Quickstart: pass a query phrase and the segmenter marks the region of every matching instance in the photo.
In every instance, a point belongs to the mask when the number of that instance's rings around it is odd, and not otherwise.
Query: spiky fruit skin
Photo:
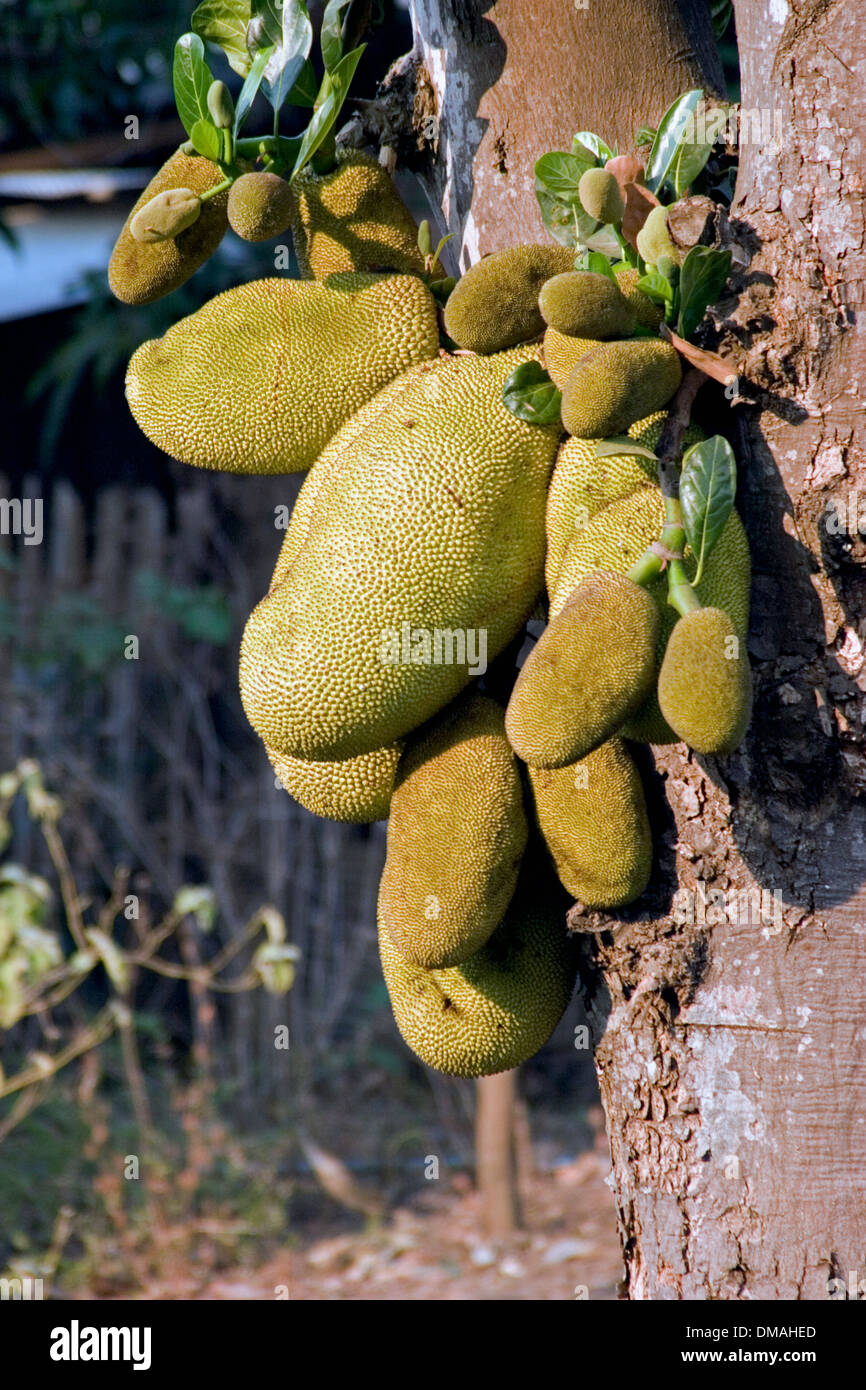
[[[266,750],[277,777],[284,788],[298,803],[317,816],[336,821],[363,824],[382,820],[388,817],[395,776],[402,748],[400,743],[349,760],[309,762]]]
[[[296,199],[292,226],[295,251],[302,277],[321,279],[338,272],[384,270],[421,274],[425,263],[417,245],[417,230],[387,171],[368,155],[353,151],[338,151],[336,168],[320,176],[307,167],[293,183]]]
[[[659,538],[664,522],[664,503],[657,486],[639,489],[627,497],[612,502],[573,536],[562,562],[554,590],[550,596],[550,618],[556,617],[573,591],[586,576],[600,569],[624,574],[634,565],[648,545]],[[706,563],[697,592],[702,605],[720,607],[731,616],[744,641],[749,619],[750,558],[747,539],[737,512],[732,512]],[[678,741],[659,710],[657,696],[654,692],[622,729],[624,737],[653,744]],[[658,605],[661,618],[656,662],[660,668],[667,642],[678,616],[667,602],[666,580],[664,575],[647,587]],[[688,579],[693,581],[697,562],[687,547],[684,564]]]
[[[603,224],[617,224],[621,221],[624,210],[623,198],[614,173],[606,169],[595,168],[585,171],[579,180],[578,193],[581,203],[588,214]]]
[[[488,255],[470,269],[458,282],[448,299],[445,309],[445,327],[448,334],[460,347],[484,354],[490,354],[533,339],[543,332],[545,325],[539,307],[539,294],[545,280],[572,268],[575,253],[567,248],[536,245],[521,245]]]
[[[646,888],[652,867],[652,840],[640,775],[622,739],[610,739],[578,762],[556,769],[528,769],[539,826],[553,858],[562,885],[578,901],[591,908],[614,908],[634,901]]]
[[[740,744],[748,725],[751,708],[751,676],[745,641],[728,614],[717,607],[705,607],[681,616],[670,635],[659,675],[658,700],[663,715],[677,736],[697,752],[708,755],[732,752]]]
[[[628,267],[615,271],[620,291],[635,311],[638,324],[656,332],[661,325],[664,316],[661,307],[657,305],[642,291],[636,287],[642,275],[637,268]]]
[[[294,210],[294,196],[291,188],[285,180],[270,172],[252,172],[239,177],[228,192],[228,221],[233,231],[244,240],[255,243],[271,239],[287,230],[291,223]]]
[[[585,438],[604,438],[625,432],[632,423],[662,408],[677,391],[682,378],[679,354],[669,343],[660,339],[633,339],[604,343],[581,359],[571,374],[562,392],[562,422],[568,433]]]
[[[657,468],[652,460],[640,455],[623,454],[598,457],[598,441],[571,436],[560,446],[548,493],[546,516],[547,551],[545,572],[548,592],[553,594],[562,561],[572,537],[594,516],[611,502],[653,483],[657,477]],[[629,438],[651,450],[656,448],[667,413],[660,411],[631,425],[628,431]],[[688,438],[688,443],[695,442],[703,435],[698,431],[691,431],[696,438]]]
[[[652,209],[646,221],[637,236],[637,249],[642,258],[650,265],[654,265],[663,257],[668,257],[678,266],[684,258],[684,252],[673,242],[668,229],[665,207],[659,206]]]
[[[182,463],[240,473],[283,473],[307,469],[340,425],[387,383],[414,364],[438,353],[438,330],[434,301],[419,279],[411,276],[341,275],[324,282],[306,283],[277,278],[250,282],[216,296],[201,309],[175,324],[162,338],[144,343],[130,359],[125,390],[132,413],[150,441]]]
[[[528,834],[519,769],[505,734],[503,709],[489,698],[474,694],[459,700],[408,741],[397,774],[389,818],[387,856],[379,893],[379,913],[402,957],[426,968],[442,968],[462,963],[482,947],[501,920],[515,890]]]
[[[410,381],[425,373],[427,369],[426,363],[421,363],[396,378],[356,411],[340,428],[322,451],[305,477],[295,502],[269,586],[269,593],[277,588],[288,575],[303,546],[318,497],[330,480],[339,470],[347,456],[350,445],[401,395]]]
[[[544,333],[543,344],[544,363],[547,371],[554,383],[562,390],[576,366],[583,356],[600,346],[599,340],[578,338],[560,333],[549,326]]]
[[[305,540],[284,582],[258,605],[247,624],[241,650],[241,694],[249,720],[265,741],[276,750],[307,758],[343,759],[396,741],[444,707],[471,680],[473,634],[486,633],[488,663],[518,634],[542,587],[546,490],[558,438],[557,428],[527,425],[508,412],[502,401],[503,382],[516,365],[536,357],[523,348],[491,359],[473,355],[442,357],[406,377],[405,387],[346,449],[343,460],[319,495]]]
[[[582,758],[616,732],[649,694],[655,681],[659,613],[652,596],[621,574],[597,572],[581,581],[557,616],[551,620],[524,663],[513,688],[506,715],[506,729],[513,749],[524,762],[533,767],[560,767]]]
[[[477,953],[456,967],[429,970],[412,964],[400,954],[380,919],[379,944],[383,972],[397,1026],[405,1042],[422,1062],[445,1074],[467,1077],[488,1075],[518,1067],[545,1044],[568,1005],[576,978],[577,952],[565,929],[564,915],[568,905],[558,886],[539,881],[539,870],[524,874],[502,923]]]
[[[197,156],[189,157],[178,150],[162,167],[147,186],[132,208],[114,247],[108,268],[108,283],[113,294],[124,303],[138,305],[154,302],[184,284],[217,249],[227,228],[227,193],[221,193],[204,203],[196,220],[177,237],[154,243],[137,242],[130,230],[133,218],[154,197],[168,190],[184,188],[199,196],[223,181],[223,173],[211,161]]]
[[[607,275],[586,271],[568,271],[552,277],[544,283],[539,295],[539,307],[546,324],[561,334],[581,338],[604,339],[626,337],[634,331],[637,321],[635,311],[622,294],[616,283]]]

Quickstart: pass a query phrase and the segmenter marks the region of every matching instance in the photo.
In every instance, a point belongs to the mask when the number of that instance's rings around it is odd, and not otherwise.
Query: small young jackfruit
[[[445,328],[450,337],[461,347],[479,353],[490,354],[533,339],[543,332],[545,325],[539,306],[539,294],[545,281],[571,268],[574,260],[574,250],[557,246],[521,245],[485,256],[460,279],[448,299],[445,309]]]
[[[571,434],[586,438],[602,438],[624,433],[632,423],[663,407],[677,391],[682,377],[679,355],[674,347],[664,340],[647,338],[616,341],[604,343],[580,360],[570,376],[562,392],[562,419],[565,429]]]
[[[548,594],[554,592],[563,558],[574,534],[609,503],[657,481],[657,466],[654,460],[641,455],[621,454],[598,457],[599,441],[570,436],[560,446],[548,494],[546,522],[547,536],[546,580]],[[668,412],[659,411],[631,425],[626,433],[630,439],[648,449],[656,450]],[[691,424],[683,435],[682,450],[704,438],[703,432]]]
[[[316,502],[305,540],[282,583],[259,604],[248,621],[241,649],[241,693],[248,718],[265,742],[279,751],[306,758],[344,759],[389,744],[416,728],[451,701],[519,632],[540,593],[543,580],[545,500],[559,429],[529,425],[509,412],[501,399],[504,380],[522,362],[538,359],[532,349],[524,348],[490,358],[466,354],[435,359],[424,372],[408,376],[400,393],[352,440]]]
[[[412,276],[340,275],[316,284],[276,278],[246,283],[216,296],[195,313],[179,321],[162,338],[144,343],[133,355],[127,372],[126,395],[133,414],[150,441],[182,463],[240,473],[276,473],[306,470],[341,424],[379,389],[416,362],[432,358],[438,351],[438,330],[434,300],[420,280]]]
[[[477,1077],[515,1068],[539,1050],[548,1039],[568,1006],[576,978],[577,951],[565,928],[566,901],[545,865],[524,871],[505,918],[478,953],[455,967],[428,970],[410,963],[399,952],[380,918],[379,945],[383,972],[397,1026],[403,1038],[419,1059],[434,1069],[450,1075]]]
[[[578,194],[582,206],[589,215],[604,224],[619,224],[623,216],[624,206],[622,195],[615,175],[606,168],[594,168],[584,172],[579,181]]]
[[[310,762],[266,750],[279,781],[293,799],[317,816],[337,821],[363,824],[382,820],[388,817],[395,776],[403,745],[398,743],[348,760]]]
[[[578,338],[558,333],[555,329],[548,327],[544,333],[543,346],[544,363],[548,373],[556,386],[562,390],[575,367],[582,357],[600,345],[599,340]]]
[[[261,242],[279,235],[289,227],[293,216],[294,200],[291,188],[285,180],[270,172],[252,172],[239,177],[230,188],[228,200],[228,219],[233,231],[244,240],[251,242]]]
[[[108,267],[108,280],[111,291],[122,302],[135,305],[147,304],[157,300],[184,284],[216,250],[227,228],[227,194],[223,192],[214,196],[201,205],[200,214],[188,228],[176,236],[156,242],[142,242],[134,238],[131,227],[139,212],[160,193],[180,188],[199,196],[222,182],[224,177],[217,165],[201,157],[190,157],[178,150],[163,166],[147,186],[133,207],[115,245]]]
[[[740,744],[749,721],[751,705],[751,679],[749,663],[743,636],[727,613],[716,607],[706,607],[688,613],[676,622],[667,644],[658,679],[658,701],[663,715],[676,734],[697,752],[705,754],[730,753]]]
[[[338,151],[336,168],[320,176],[308,166],[293,183],[296,200],[293,222],[293,239],[300,272],[303,278],[322,279],[336,272],[390,270],[421,275],[425,263],[417,245],[417,229],[388,172],[371,156],[348,149]]]
[[[564,555],[550,599],[550,618],[557,616],[580,581],[599,569],[625,574],[636,563],[648,545],[659,538],[664,522],[664,503],[658,486],[642,487],[628,496],[615,500],[575,532]],[[748,544],[741,521],[734,510],[729,517],[708,558],[697,591],[701,604],[723,608],[731,617],[744,640],[747,629],[749,613],[750,565]],[[653,692],[624,726],[621,734],[636,741],[655,743],[676,742],[676,738],[659,711],[657,693]],[[659,607],[660,623],[656,663],[660,668],[667,642],[678,616],[667,600],[667,580],[664,574],[647,587]],[[687,546],[684,562],[687,577],[693,581],[697,563]]]
[[[615,270],[617,282],[622,293],[635,312],[638,324],[653,331],[657,331],[661,324],[664,316],[662,308],[636,287],[642,275],[637,268],[625,266]]]
[[[626,337],[633,333],[637,322],[635,311],[624,297],[616,283],[607,275],[586,271],[570,271],[554,276],[543,284],[539,297],[539,306],[546,324],[561,334],[579,338],[604,339]]]
[[[457,702],[409,740],[398,769],[388,828],[388,848],[378,901],[381,918],[403,958],[417,965],[438,969],[465,961],[483,946],[501,920],[515,889],[528,831],[517,764],[506,737],[503,708],[488,698],[473,693]]]
[[[528,769],[539,825],[554,861],[561,883],[574,898],[591,908],[612,908],[632,902],[646,889],[652,866],[652,840],[640,775],[622,739],[613,737],[578,762],[555,769]]]
[[[677,265],[681,264],[685,253],[672,241],[667,224],[667,210],[663,205],[652,209],[636,239],[638,252],[647,264],[654,265],[663,257],[668,257]]]
[[[134,239],[140,243],[151,244],[174,238],[194,223],[199,217],[203,206],[198,195],[188,188],[174,188],[158,194],[142,207],[130,220],[130,231]]]
[[[525,661],[512,690],[505,721],[509,740],[517,755],[531,767],[559,767],[581,758],[614,734],[643,701],[655,682],[659,614],[652,596],[624,576],[608,572],[597,572],[584,579],[546,628]]]

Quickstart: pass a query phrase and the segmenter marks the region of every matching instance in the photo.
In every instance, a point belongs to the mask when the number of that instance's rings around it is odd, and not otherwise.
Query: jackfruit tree
[[[866,1235],[852,1207],[855,1158],[866,1159],[866,1119],[852,1090],[856,1028],[866,1028],[864,940],[848,905],[862,885],[859,850],[840,856],[821,820],[831,814],[852,841],[862,758],[852,716],[864,663],[855,621],[824,585],[824,626],[816,630],[809,565],[845,584],[843,543],[832,558],[819,495],[856,460],[855,425],[828,387],[812,398],[807,330],[850,341],[843,275],[829,215],[792,251],[784,219],[806,217],[784,179],[802,158],[827,200],[836,187],[822,134],[800,116],[792,55],[781,90],[759,43],[744,66],[744,99],[784,104],[796,140],[741,142],[739,170],[707,4],[655,0],[575,9],[500,0],[491,9],[415,0],[415,48],[334,142],[335,121],[360,51],[348,46],[348,0],[329,0],[319,36],[325,72],[304,135],[279,136],[280,104],[310,104],[312,27],[301,0],[284,1],[279,35],[269,6],[254,6],[235,65],[245,80],[236,98],[209,77],[199,35],[180,40],[175,70],[178,108],[190,137],[135,206],[112,258],[111,287],[133,304],[170,292],[211,255],[228,226],[251,241],[292,231],[301,280],[266,279],[226,292],[133,355],[126,389],[135,418],[153,441],[182,463],[254,474],[309,469],[266,596],[246,624],[239,665],[242,703],[287,791],[316,813],[359,822],[390,816],[377,926],[382,969],[400,1033],[422,1062],[453,1075],[490,1077],[518,1066],[543,1045],[566,1010],[579,967],[608,1122],[629,1295],[634,1298],[826,1297],[827,1270],[855,1268]],[[384,166],[402,155],[428,190],[434,216],[416,228]],[[276,110],[274,135],[243,138],[239,130],[262,83]],[[825,1090],[849,1116],[840,1159],[827,1155]],[[793,1213],[777,1196],[819,1169],[824,1186]],[[774,55],[797,52],[803,29],[773,17]],[[810,371],[793,377],[778,346],[796,342]],[[738,0],[737,19],[750,36],[760,24],[755,0]],[[828,1088],[815,1037],[844,1069]],[[779,1134],[782,1099],[797,1119],[790,1141]],[[842,19],[829,20],[836,50],[851,49]],[[520,654],[539,617],[547,624],[521,665]],[[767,599],[777,575],[790,576],[790,592]],[[562,81],[552,89],[544,56],[554,54]],[[781,478],[797,502],[786,525]],[[225,39],[197,10],[203,38]],[[844,240],[860,277],[861,242]],[[749,623],[751,560],[759,603]],[[852,112],[862,99],[848,68]]]

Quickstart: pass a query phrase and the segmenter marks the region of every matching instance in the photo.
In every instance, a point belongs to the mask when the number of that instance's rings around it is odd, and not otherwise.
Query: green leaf
[[[641,456],[657,461],[657,456],[655,452],[626,436],[613,436],[598,442],[596,450],[596,458],[602,458],[610,456],[629,455]]]
[[[209,119],[203,119],[195,122],[190,132],[191,140],[199,154],[215,162],[222,157],[223,150],[219,132]]]
[[[246,30],[251,17],[249,0],[203,0],[193,12],[190,23],[193,32],[206,42],[211,42],[220,47],[225,54],[232,69],[244,78],[250,70],[251,60],[247,45]]]
[[[209,121],[207,94],[211,84],[212,77],[205,60],[203,42],[197,34],[191,32],[182,35],[175,45],[173,65],[173,80],[175,103],[182,123],[191,139],[193,128],[198,121]]]
[[[636,148],[640,148],[649,145],[651,146],[657,134],[656,128],[646,125],[642,125],[635,134],[635,144]]]
[[[611,262],[606,255],[598,251],[587,250],[581,258],[579,263],[575,265],[575,269],[605,275],[616,284],[616,278]]]
[[[655,267],[637,281],[636,288],[648,296],[654,303],[664,306],[673,302],[674,288],[670,283]]]
[[[713,148],[713,144],[682,144],[676,159],[672,177],[675,197],[680,199],[705,167]]]
[[[560,421],[561,405],[561,393],[538,362],[530,361],[519,365],[506,379],[503,389],[503,398],[506,408],[519,419],[538,425],[549,425]]]
[[[217,906],[214,892],[209,886],[200,884],[187,884],[180,887],[176,892],[172,906],[174,912],[182,916],[191,915],[195,917],[201,930],[206,933],[212,930],[216,920]]]
[[[294,179],[323,142],[333,126],[348,93],[355,71],[366,46],[362,46],[345,55],[333,70],[324,74],[313,116],[303,138],[290,179]]]
[[[715,303],[722,293],[730,272],[731,252],[718,250],[709,247],[695,246],[687,254],[680,269],[679,289],[680,293],[680,306],[677,329],[680,337],[689,338],[703,318],[708,306]]]
[[[730,444],[722,436],[715,436],[692,446],[686,452],[682,462],[680,484],[680,499],[686,536],[697,562],[697,570],[692,583],[697,584],[701,577],[705,563],[732,510],[736,491],[736,464]]]
[[[710,7],[711,21],[715,38],[718,40],[722,38],[730,22],[733,11],[732,0],[710,0]]]
[[[594,166],[594,161],[588,153],[586,157],[562,152],[551,152],[539,158],[534,167],[536,193],[542,192],[561,204],[580,208],[578,185],[582,174]],[[595,219],[589,219],[594,226]]]
[[[273,48],[270,46],[259,51],[250,68],[238,97],[234,120],[234,134],[237,136],[257,94],[262,81],[265,69],[273,53]]]
[[[343,55],[343,38],[342,34],[343,12],[348,7],[352,0],[328,0],[322,19],[320,42],[325,69],[330,72],[337,66]]]
[[[314,66],[308,58],[304,64],[299,75],[289,93],[286,99],[287,104],[300,107],[314,107],[319,88],[319,85]]]
[[[684,94],[673,102],[664,115],[655,136],[647,165],[646,186],[657,195],[671,173],[680,148],[685,141],[686,133],[693,122],[695,110],[705,94],[700,87]]]
[[[257,50],[269,44],[274,50],[265,68],[263,87],[274,110],[279,111],[301,74],[312,47],[313,31],[305,0],[252,0],[252,20],[247,42]]]
[[[573,136],[572,147],[572,152],[580,157],[591,156],[596,164],[604,164],[609,159],[614,158],[614,153],[610,148],[599,136],[592,132],[582,131]]]

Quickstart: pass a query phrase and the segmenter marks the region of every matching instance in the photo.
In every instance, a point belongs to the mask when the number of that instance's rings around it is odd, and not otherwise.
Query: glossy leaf
[[[173,66],[173,80],[175,103],[182,123],[191,139],[193,128],[197,122],[210,120],[207,103],[207,96],[212,77],[205,60],[203,42],[197,34],[190,32],[181,36],[175,44]]]
[[[323,16],[320,37],[321,48],[325,69],[329,71],[335,68],[343,56],[343,39],[342,35],[343,13],[348,7],[352,0],[328,0]]]
[[[693,584],[699,583],[706,562],[727,521],[733,507],[736,490],[736,464],[730,444],[722,436],[715,436],[692,446],[686,452],[682,461],[680,484],[680,499],[686,536],[698,565]]]
[[[602,458],[611,456],[630,455],[644,457],[657,461],[657,456],[655,452],[626,436],[613,436],[599,441],[596,451],[596,458]]]
[[[537,425],[548,425],[559,422],[561,415],[561,393],[538,362],[532,361],[519,365],[506,379],[503,389],[503,399],[507,409],[518,418]]]
[[[324,141],[334,124],[347,95],[357,66],[366,46],[362,46],[345,55],[334,70],[324,74],[313,116],[302,140],[292,173],[291,179],[297,175]]]
[[[731,252],[718,250],[709,247],[695,246],[690,249],[681,267],[679,280],[680,302],[677,330],[682,337],[689,338],[704,317],[707,307],[717,301],[722,293],[730,272]]]
[[[242,77],[246,77],[251,68],[251,58],[248,50],[246,32],[251,17],[249,0],[203,0],[193,12],[190,23],[192,31],[205,41],[214,43],[223,50],[232,69]]]
[[[580,131],[573,137],[572,146],[572,152],[580,157],[591,156],[597,164],[603,164],[609,159],[614,157],[614,152],[596,133],[585,131]]]
[[[265,68],[262,86],[274,110],[279,111],[301,74],[312,47],[313,27],[304,0],[253,0],[251,25],[248,34],[248,45],[251,40],[256,50],[269,45],[273,47],[273,52]]]
[[[274,50],[270,46],[259,51],[250,69],[239,94],[234,116],[234,134],[238,134],[251,108],[263,79],[265,68]]]
[[[693,124],[695,112],[704,95],[703,89],[697,88],[684,94],[671,104],[658,127],[647,164],[646,185],[654,194],[659,192],[672,172],[681,146],[686,142],[686,136]]]
[[[204,157],[216,162],[222,157],[223,149],[220,133],[209,120],[196,120],[189,135],[197,152]]]

